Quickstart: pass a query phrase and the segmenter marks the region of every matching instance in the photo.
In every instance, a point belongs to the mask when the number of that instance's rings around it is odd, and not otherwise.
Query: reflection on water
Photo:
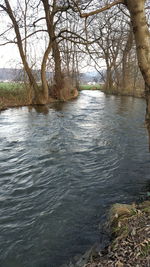
[[[56,267],[60,266],[78,253],[82,253],[97,241],[104,241],[102,236],[99,232],[98,225],[102,226],[108,209],[113,202],[130,202],[138,200],[145,195],[149,187],[150,160],[148,150],[148,139],[144,125],[145,102],[141,99],[134,99],[130,97],[124,97],[106,96],[98,91],[82,91],[78,99],[65,103],[54,103],[48,107],[40,107],[41,110],[24,108],[6,110],[0,114],[0,207],[1,211],[0,224],[0,266],[5,267]]]
[[[149,153],[150,151],[150,122],[147,122],[146,121],[145,126],[147,129],[148,136],[149,142]]]
[[[51,107],[57,111],[62,111],[66,104],[66,102],[62,102],[64,101],[60,102],[55,102],[50,105],[50,107]],[[73,99],[72,102],[74,101]]]
[[[47,115],[49,112],[49,107],[46,105],[33,105],[35,106],[30,106],[29,105],[28,110],[31,111],[35,109],[37,113],[43,113],[41,114]]]

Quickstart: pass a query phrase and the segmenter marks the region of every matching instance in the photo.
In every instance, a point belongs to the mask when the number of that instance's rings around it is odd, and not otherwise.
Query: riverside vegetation
[[[64,265],[64,267],[146,267],[150,266],[150,205],[150,201],[147,200],[139,204],[134,203],[130,205],[126,204],[121,204],[115,203],[111,208],[108,215],[108,220],[104,227],[111,233],[111,241],[108,247],[105,247],[101,252],[98,245],[96,244],[80,258],[79,258],[75,264],[71,263],[68,265]]]
[[[93,84],[95,85],[91,84],[92,85],[86,84],[82,84],[79,86],[79,90],[101,90],[102,89],[102,85],[100,84]]]
[[[31,97],[32,95],[29,85],[22,83],[0,82],[0,110],[3,110],[10,107],[15,107],[31,105],[32,103]],[[92,85],[85,84],[79,86],[79,91],[82,90],[101,90],[102,88],[102,86],[98,84]],[[52,102],[56,101],[57,100],[50,97],[49,98],[49,103]],[[73,98],[77,96],[77,94],[71,96],[73,97]]]
[[[150,256],[149,258],[150,252],[150,201],[145,201],[140,204],[125,205],[127,204],[114,204],[111,209],[109,215],[109,221],[107,226],[111,227],[113,239],[111,244],[103,251],[98,253],[93,256],[91,254],[87,264],[84,265],[84,267],[129,267],[133,266],[140,267],[146,267],[150,266]]]
[[[30,104],[29,95],[28,89],[25,89],[25,87],[23,84],[15,83],[2,83],[1,81],[0,86],[0,110],[6,109],[8,107],[14,107],[26,105]]]
[[[23,106],[32,105],[32,93],[28,84],[21,83],[1,82],[0,83],[0,110],[3,110],[9,107],[16,107]],[[143,88],[134,90],[134,91],[131,89],[122,91],[115,88],[109,89],[111,90],[106,90],[104,85],[100,84],[88,85],[90,84],[81,84],[79,87],[79,91],[84,90],[100,90],[107,94],[124,95],[129,96],[140,97],[144,97],[144,92]],[[57,101],[56,99],[49,97],[49,99],[48,103],[52,102]],[[71,96],[70,99],[75,97],[77,96],[77,92]]]
[[[28,84],[20,83],[14,83],[6,82],[8,83],[2,82],[0,84],[0,110],[4,110],[10,107],[18,107],[32,105],[32,101],[33,95],[32,97],[32,92],[29,85]],[[77,94],[77,90],[74,90],[67,100],[77,97],[78,93]],[[54,102],[58,100],[49,96],[48,103]]]

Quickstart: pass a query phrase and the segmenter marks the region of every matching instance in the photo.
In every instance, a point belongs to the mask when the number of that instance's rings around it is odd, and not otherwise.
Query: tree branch
[[[90,16],[95,15],[107,10],[116,5],[121,4],[125,4],[125,1],[123,0],[117,0],[112,3],[107,5],[102,8],[98,9],[94,11],[92,11],[88,13],[84,13],[82,14],[80,10],[79,14],[80,12],[80,17],[83,18],[85,17],[86,18]]]
[[[4,43],[0,43],[0,46],[4,46],[8,44],[17,44],[17,42],[13,41],[8,41]]]
[[[7,9],[4,5],[0,4],[0,8],[1,8],[5,11],[7,12]]]
[[[37,23],[40,21],[45,19],[45,17],[42,17],[33,22],[33,25],[35,28],[36,24]]]

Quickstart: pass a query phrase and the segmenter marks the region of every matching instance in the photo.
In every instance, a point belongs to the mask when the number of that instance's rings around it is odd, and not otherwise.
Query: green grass
[[[27,87],[25,88],[24,84],[16,83],[12,83],[6,82],[8,83],[0,82],[0,110],[6,107],[12,106],[23,105],[24,105],[30,102],[29,101],[28,89]]]
[[[0,82],[0,90],[2,88],[8,90],[14,89],[22,87],[23,84],[19,83],[4,82]]]
[[[24,91],[24,87],[23,84],[15,83],[11,83],[7,82],[7,83],[0,82],[0,96],[4,96],[9,95],[9,94],[14,96],[19,95],[17,94],[21,92]]]
[[[80,85],[79,89],[82,90],[100,90],[102,86],[100,84],[90,85],[86,84],[88,85],[84,84],[86,85]]]

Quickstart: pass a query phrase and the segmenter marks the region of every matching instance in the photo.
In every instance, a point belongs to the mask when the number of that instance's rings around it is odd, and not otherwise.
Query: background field
[[[84,84],[83,84],[79,86],[79,89],[82,90],[100,90],[102,87],[103,86],[99,84],[91,85],[86,84],[88,85]]]

